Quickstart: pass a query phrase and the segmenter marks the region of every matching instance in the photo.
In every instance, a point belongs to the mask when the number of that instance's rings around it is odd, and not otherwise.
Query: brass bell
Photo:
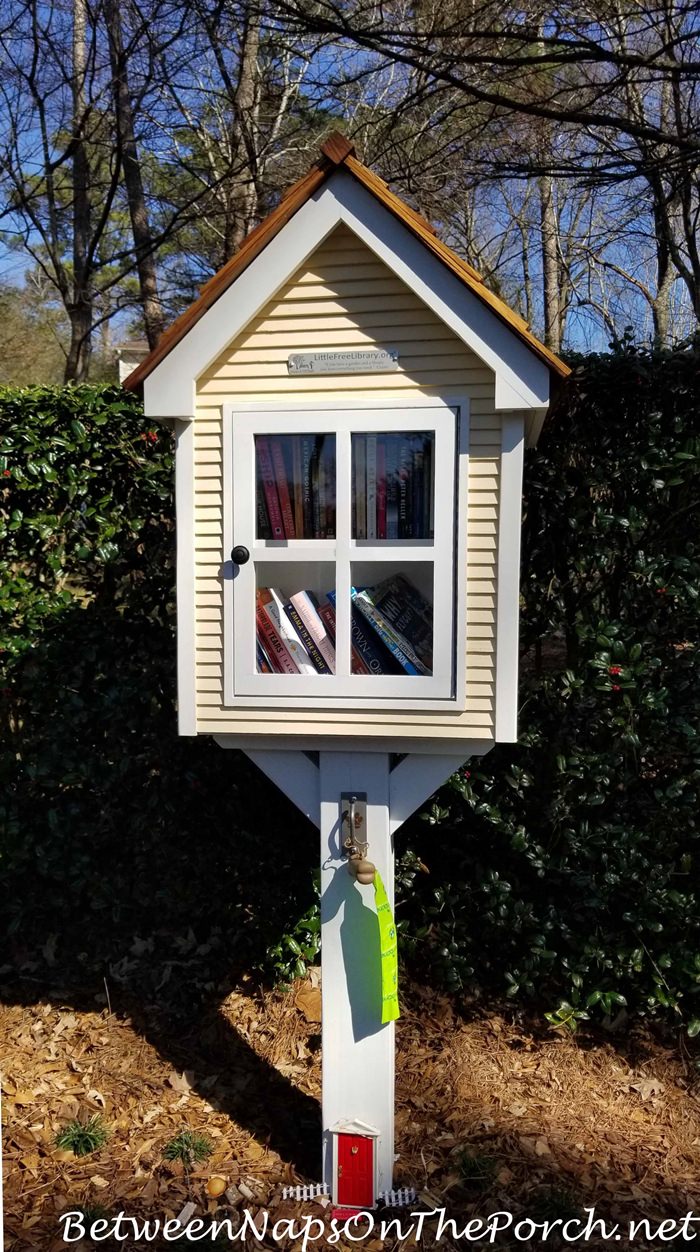
[[[373,884],[375,879],[376,869],[375,865],[366,859],[362,858],[358,863],[354,872],[359,883],[364,884]]]

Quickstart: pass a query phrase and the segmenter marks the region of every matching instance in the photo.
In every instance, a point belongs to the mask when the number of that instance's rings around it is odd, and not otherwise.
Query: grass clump
[[[472,1153],[464,1149],[458,1156],[458,1167],[462,1183],[475,1188],[484,1189],[494,1182],[496,1171],[496,1161],[488,1155]]]
[[[99,1114],[95,1114],[87,1122],[76,1119],[69,1122],[58,1134],[55,1141],[56,1145],[59,1149],[70,1150],[77,1156],[86,1156],[100,1148],[106,1143],[108,1136],[108,1130]]]
[[[173,1161],[179,1160],[186,1166],[191,1166],[202,1162],[207,1159],[213,1150],[213,1146],[207,1137],[195,1131],[183,1130],[166,1144],[163,1154],[165,1159]]]

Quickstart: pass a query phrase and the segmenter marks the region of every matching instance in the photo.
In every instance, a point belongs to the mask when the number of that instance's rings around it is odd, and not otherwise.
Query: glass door
[[[232,556],[234,697],[256,697],[255,702],[325,707],[332,702],[348,707],[452,699],[454,688],[454,541],[456,505],[456,411],[438,402],[422,405],[233,414],[233,465]]]

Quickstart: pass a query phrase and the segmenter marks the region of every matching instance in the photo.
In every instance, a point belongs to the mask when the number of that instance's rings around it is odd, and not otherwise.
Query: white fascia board
[[[339,205],[321,190],[301,207],[291,219],[220,296],[144,381],[144,408],[148,417],[175,417],[191,421],[195,411],[197,379],[289,279],[340,221]]]
[[[178,724],[179,734],[185,736],[196,735],[196,694],[195,685],[196,663],[194,513],[194,430],[191,423],[177,422],[175,426],[176,436],[175,481],[177,547],[176,551],[177,647]]]
[[[547,407],[549,400],[549,370],[545,363],[423,244],[362,186],[349,174],[339,170],[322,194],[335,197],[341,209],[341,218],[388,266],[496,375],[495,409],[525,409]]]

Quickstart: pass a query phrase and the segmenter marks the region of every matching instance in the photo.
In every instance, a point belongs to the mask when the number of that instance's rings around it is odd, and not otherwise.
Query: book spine
[[[336,441],[334,436],[326,436],[324,443],[326,470],[326,495],[327,517],[326,537],[330,539],[335,538],[336,534]]]
[[[335,673],[335,651],[328,636],[326,628],[309,593],[301,590],[291,597],[291,602],[299,614],[304,624],[332,672]]]
[[[410,480],[412,461],[412,451],[410,443],[407,438],[401,438],[399,448],[398,487],[398,537],[403,539],[412,537],[409,512],[410,508]]]
[[[377,535],[377,439],[375,435],[368,435],[366,443],[366,464],[367,494],[366,511],[367,539],[376,539]]]
[[[366,436],[359,435],[355,437],[354,443],[355,459],[355,472],[354,491],[356,514],[356,531],[355,538],[359,540],[367,539],[366,504]]]
[[[364,620],[355,607],[351,605],[351,641],[352,673],[376,675],[395,672],[393,660],[375,633]],[[330,591],[327,596],[335,613],[336,592]]]
[[[296,538],[296,533],[286,469],[281,440],[275,439],[270,442],[270,448],[282,519],[286,538]]]
[[[424,457],[422,437],[418,436],[413,439],[411,493],[411,530],[413,538],[424,538],[426,533],[423,524],[424,470]]]
[[[294,661],[299,672],[307,675],[315,673],[315,668],[308,656],[306,648],[292,628],[285,610],[284,602],[274,587],[259,592],[260,600],[268,617],[288,652]]]
[[[321,517],[319,483],[320,465],[320,441],[316,438],[310,467],[311,477],[312,521],[312,533],[315,540],[323,537],[321,530]]]
[[[351,613],[351,646],[358,656],[363,668],[358,672],[378,675],[393,672],[391,666],[391,658],[368,624],[353,605]]]
[[[325,601],[318,606],[318,611],[325,626],[330,639],[335,648],[335,612],[334,607],[329,601]]]
[[[386,538],[390,540],[399,538],[399,445],[396,436],[387,436],[386,450]]]
[[[311,467],[314,443],[312,438],[304,437],[302,441],[302,488],[303,510],[303,538],[313,538],[312,472]]]
[[[302,470],[302,452],[301,439],[297,436],[292,436],[292,487],[294,502],[295,537],[304,537],[304,532],[303,475]]]
[[[268,440],[259,436],[256,440],[257,456],[263,483],[264,492],[273,540],[285,539],[283,522],[275,480],[273,465]]]
[[[427,538],[433,538],[433,530],[431,518],[431,505],[433,489],[433,438],[429,436],[424,440],[424,500],[423,523],[423,535]]]
[[[377,506],[377,538],[383,540],[387,538],[387,490],[386,467],[386,445],[385,438],[380,436],[377,441],[377,477],[376,484]]]
[[[274,628],[262,605],[258,604],[256,608],[256,619],[258,631],[262,638],[265,649],[270,657],[273,658],[279,668],[279,672],[297,674],[299,671],[293,659],[287,651]]]
[[[260,639],[258,631],[258,635],[256,647],[257,669],[259,673],[268,673],[275,672],[274,667]]]
[[[272,529],[267,507],[263,479],[260,466],[259,455],[256,458],[256,500],[257,522],[257,538],[266,540],[272,538]]]
[[[292,603],[288,602],[284,606],[284,610],[289,620],[306,652],[315,673],[328,674],[332,672],[306,627],[297,609]]]
[[[364,592],[356,592],[353,597],[353,601],[379,635],[385,645],[409,675],[429,675],[430,671],[423,664],[403,638],[391,626],[375,608]]]

